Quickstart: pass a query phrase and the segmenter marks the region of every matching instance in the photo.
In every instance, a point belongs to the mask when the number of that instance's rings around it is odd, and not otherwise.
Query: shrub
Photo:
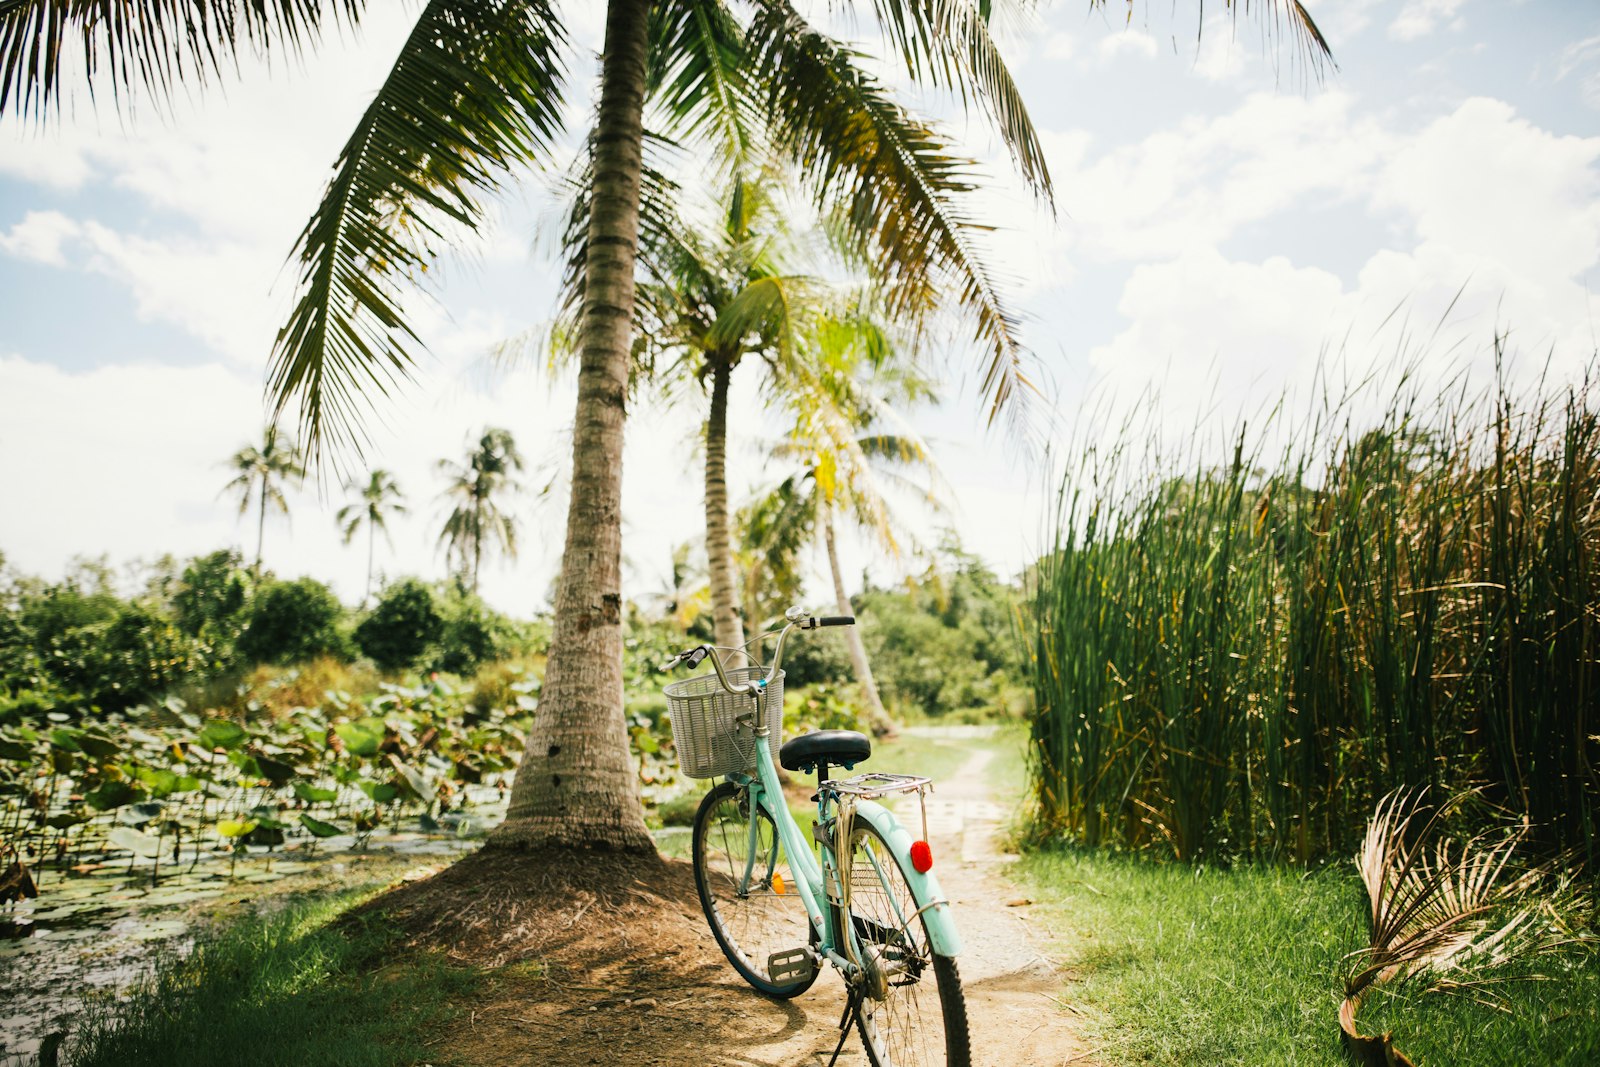
[[[279,664],[297,663],[321,655],[348,658],[347,642],[339,628],[344,608],[328,587],[310,578],[302,578],[295,581],[272,581],[259,589],[251,605],[247,625],[237,641],[239,653],[249,661]]]
[[[372,612],[356,627],[353,636],[359,650],[385,672],[396,672],[415,665],[433,648],[445,632],[445,621],[436,604],[432,589],[416,579],[405,579],[388,587]]]
[[[213,668],[220,669],[231,660],[238,640],[246,625],[255,581],[236,551],[225,549],[191,559],[183,571],[171,598],[174,621],[183,632],[199,640],[210,648]]]
[[[472,674],[478,666],[527,650],[529,644],[512,621],[490,608],[475,594],[452,590],[446,597],[441,608],[443,624],[432,666],[435,670],[464,675]]]

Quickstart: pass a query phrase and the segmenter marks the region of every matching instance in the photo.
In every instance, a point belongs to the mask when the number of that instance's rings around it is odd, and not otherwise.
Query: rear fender
[[[886,808],[876,802],[863,800],[856,804],[855,817],[866,821],[876,829],[901,862],[902,869],[914,896],[918,908],[925,909],[922,913],[931,946],[935,954],[955,958],[961,951],[961,942],[954,925],[951,906],[932,871],[925,873],[917,872],[910,862],[910,849],[915,839]]]

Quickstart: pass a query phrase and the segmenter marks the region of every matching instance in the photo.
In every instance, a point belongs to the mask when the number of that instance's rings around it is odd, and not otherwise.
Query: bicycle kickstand
[[[839,1025],[841,1035],[838,1044],[825,1067],[834,1067],[837,1060],[849,1035],[850,1026],[859,1015],[861,1006],[866,994],[862,989],[853,989],[849,991],[847,1003]]]

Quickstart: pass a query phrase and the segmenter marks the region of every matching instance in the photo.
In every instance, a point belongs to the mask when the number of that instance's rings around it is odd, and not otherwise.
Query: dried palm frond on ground
[[[1370,944],[1353,956],[1339,1018],[1345,1046],[1358,1062],[1381,1067],[1408,1065],[1412,1062],[1392,1044],[1391,1035],[1362,1036],[1355,1019],[1363,999],[1378,983],[1422,983],[1425,989],[1444,992],[1487,992],[1495,969],[1560,949],[1594,946],[1594,936],[1579,932],[1583,896],[1557,863],[1526,864],[1519,855],[1530,830],[1526,823],[1465,838],[1452,837],[1446,824],[1466,798],[1433,804],[1425,791],[1399,790],[1382,798],[1371,821],[1357,862],[1369,899]]]

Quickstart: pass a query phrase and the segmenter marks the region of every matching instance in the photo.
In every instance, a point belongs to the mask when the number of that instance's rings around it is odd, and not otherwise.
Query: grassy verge
[[[1278,867],[1194,868],[1130,857],[1051,850],[1026,857],[1018,868],[1060,939],[1071,977],[1063,996],[1081,1016],[1099,1062],[1109,1065],[1265,1064],[1348,1067],[1337,1037],[1338,982],[1344,956],[1358,947],[1364,934],[1364,894],[1353,872],[1336,866],[1310,873]],[[1553,981],[1518,982],[1494,988],[1504,1003],[1492,1007],[1458,995],[1377,995],[1362,1016],[1366,1030],[1394,1030],[1397,1045],[1421,1063],[1481,1067],[1517,1064],[1577,1065],[1600,1063],[1600,965],[1592,958],[1565,966],[1548,962],[1541,968]]]
[[[1007,725],[987,737],[965,737],[953,738],[918,736],[904,731],[892,740],[874,741],[872,757],[855,772],[877,771],[881,772],[926,775],[937,782],[950,778],[978,750],[991,749],[1009,754],[1012,740],[1022,736],[1022,727]]]
[[[352,929],[330,927],[329,922],[368,895],[371,891],[342,893],[312,901],[295,901],[271,916],[245,918],[202,941],[188,957],[168,960],[120,1001],[94,1006],[75,1040],[71,1060],[75,1067],[207,1067],[218,1064],[296,1067],[307,1064],[372,1067],[419,1063],[429,1059],[424,1040],[431,1029],[446,1020],[475,976],[437,960],[404,952],[402,962],[384,964],[394,934],[376,925]]]

